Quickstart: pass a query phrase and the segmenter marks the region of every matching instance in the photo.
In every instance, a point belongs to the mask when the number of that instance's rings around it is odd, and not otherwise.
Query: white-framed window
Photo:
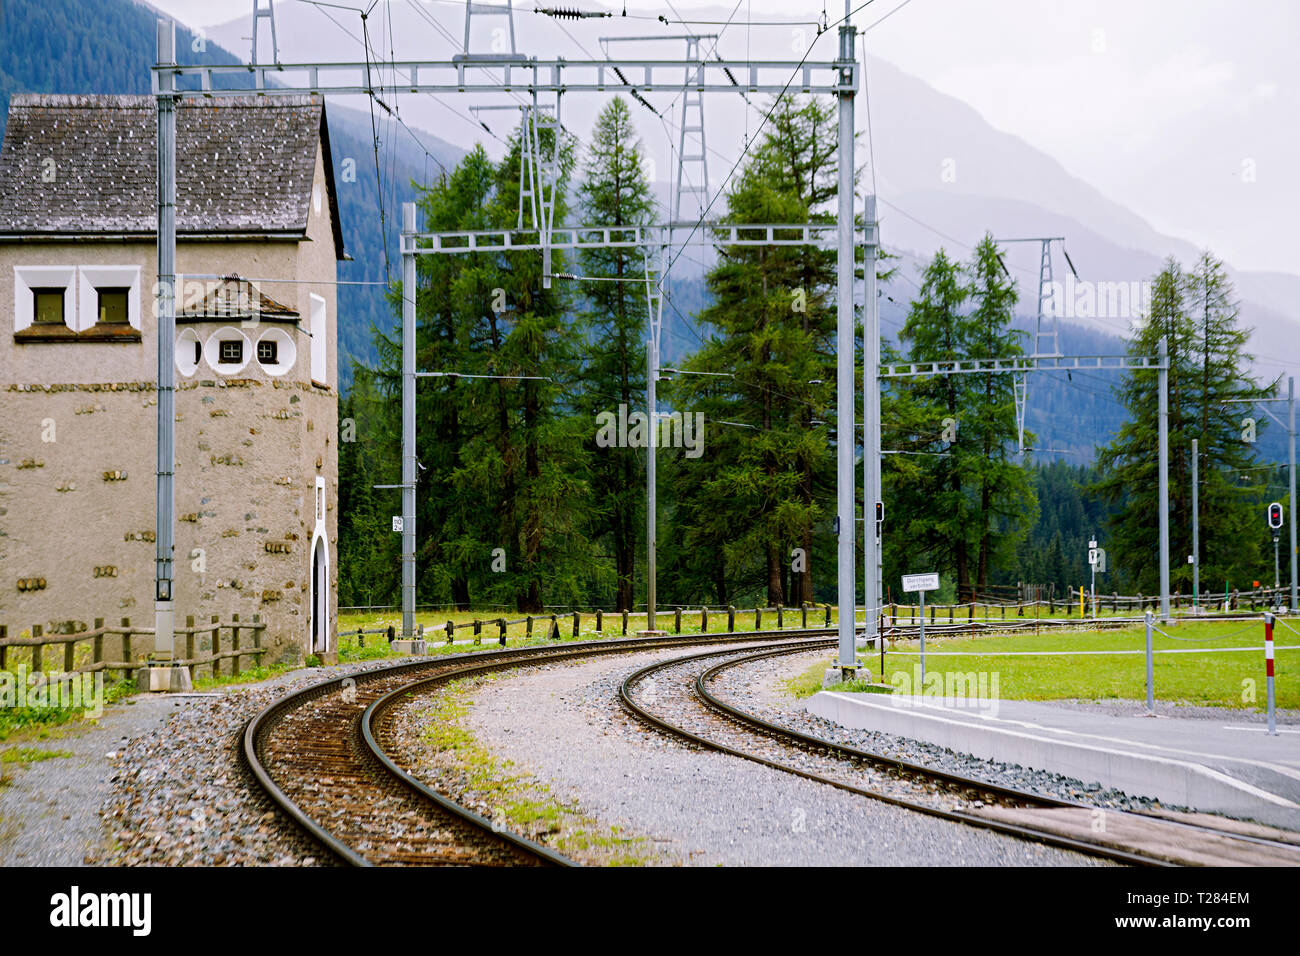
[[[233,375],[242,371],[246,366],[252,354],[251,344],[247,338],[238,328],[228,326],[219,329],[211,334],[204,346],[204,359],[209,367],[224,375]]]
[[[184,377],[189,378],[195,374],[203,360],[203,348],[202,343],[194,329],[187,328],[181,331],[177,338],[175,354],[177,368]]]
[[[324,385],[328,385],[327,353],[327,338],[326,303],[324,298],[314,293],[310,293],[310,325],[311,347],[310,372],[312,381]]]
[[[71,329],[77,330],[76,295],[76,268],[71,266],[14,266],[14,332],[21,331],[37,323],[39,301],[41,324],[55,324],[54,315],[61,307],[62,323]]]
[[[137,266],[80,266],[78,270],[78,318],[77,331],[84,331],[98,324],[119,325],[125,324],[141,332],[141,268]]]
[[[284,329],[278,328],[265,329],[256,344],[256,357],[263,370],[272,377],[279,377],[288,373],[293,367],[296,360],[296,347],[292,338]]]

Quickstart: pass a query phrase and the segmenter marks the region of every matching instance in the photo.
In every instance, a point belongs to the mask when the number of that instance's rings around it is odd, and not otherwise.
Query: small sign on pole
[[[401,533],[404,529],[404,520],[403,516],[392,516],[392,531]]]
[[[904,575],[902,579],[904,592],[919,592],[923,595],[926,591],[939,589],[939,573],[926,573],[924,574]]]
[[[923,686],[925,677],[925,655],[924,632],[925,615],[924,610],[924,596],[926,591],[939,589],[939,573],[924,573],[903,576],[902,581],[904,592],[919,592],[920,628],[919,632],[920,646],[920,677]]]

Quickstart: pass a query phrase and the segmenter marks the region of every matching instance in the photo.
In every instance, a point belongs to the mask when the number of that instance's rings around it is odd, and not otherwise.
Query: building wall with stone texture
[[[13,636],[37,623],[49,630],[65,623],[130,618],[135,625],[153,626],[155,519],[157,323],[154,308],[156,249],[152,241],[105,241],[0,243],[0,620]],[[255,283],[261,292],[301,313],[298,324],[206,321],[178,324],[178,336],[193,334],[204,342],[221,328],[237,327],[255,353],[233,374],[204,362],[189,375],[177,374],[175,602],[177,621],[262,617],[269,660],[311,654],[308,599],[313,535],[323,539],[329,567],[326,613],[330,651],[335,651],[338,485],[335,254],[322,158],[318,150],[314,191],[323,200],[310,211],[306,241],[274,240],[178,241],[177,270],[182,275],[209,274],[294,280],[287,283]],[[139,267],[140,342],[14,342],[16,268],[35,265]],[[256,361],[256,342],[273,329],[282,330],[294,343],[295,358],[283,375],[271,376]],[[312,294],[323,301],[324,366],[319,381],[312,381]],[[324,515],[317,523],[316,478],[324,479]],[[44,580],[40,590],[19,590],[19,581]]]

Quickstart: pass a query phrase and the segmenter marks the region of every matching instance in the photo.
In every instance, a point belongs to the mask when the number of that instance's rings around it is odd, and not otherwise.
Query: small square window
[[[242,348],[243,342],[237,338],[232,340],[223,340],[219,342],[219,364],[239,364],[243,361]]]
[[[32,291],[34,299],[34,310],[33,321],[38,324],[64,324],[64,300],[65,290],[61,288],[34,288]]]
[[[98,296],[98,323],[111,324],[128,324],[128,306],[129,288],[118,287],[116,288],[101,288],[97,290]]]
[[[273,339],[265,339],[257,342],[257,358],[260,363],[267,364],[276,364],[278,361],[278,342]]]

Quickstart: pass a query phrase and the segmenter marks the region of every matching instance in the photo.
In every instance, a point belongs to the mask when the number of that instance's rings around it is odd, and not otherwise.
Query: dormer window
[[[33,303],[33,314],[32,319],[34,324],[51,325],[64,325],[64,297],[66,290],[62,288],[54,288],[44,287],[32,289]]]
[[[97,322],[101,324],[129,325],[129,305],[130,287],[108,287],[97,289],[98,308],[97,313]]]

